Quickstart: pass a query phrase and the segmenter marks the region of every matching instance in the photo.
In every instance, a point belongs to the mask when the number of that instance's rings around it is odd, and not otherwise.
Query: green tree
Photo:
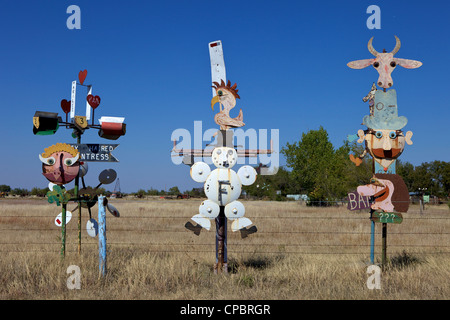
[[[285,155],[287,166],[292,169],[290,177],[296,181],[303,193],[307,193],[311,200],[311,204],[316,204],[320,205],[329,201],[344,198],[351,189],[355,189],[359,184],[364,184],[368,182],[371,176],[370,168],[371,168],[370,160],[365,159],[360,166],[357,166],[350,161],[349,154],[352,153],[359,155],[364,150],[363,147],[345,141],[341,148],[335,149],[329,139],[327,131],[321,126],[318,130],[312,130],[302,134],[301,140],[293,144],[287,143],[286,147],[282,149],[281,153]]]
[[[47,188],[41,188],[43,189],[35,187],[31,190],[30,194],[33,195],[40,197],[45,197],[47,193],[50,190]]]
[[[433,181],[436,189],[435,194],[440,197],[448,197],[450,194],[450,162],[445,162],[436,160],[431,163],[429,168],[431,172]]]
[[[135,194],[136,197],[141,198],[142,198],[146,195],[146,191],[142,189],[139,189]]]
[[[16,188],[11,191],[11,192],[13,195],[17,195],[22,197],[27,196],[31,193],[26,189],[24,188]]]
[[[181,194],[181,193],[178,187],[176,186],[172,187],[171,187],[168,192],[171,195],[176,195]]]
[[[401,176],[406,185],[408,190],[411,192],[418,191],[413,189],[414,188],[415,174],[415,166],[408,162],[404,162],[398,159],[397,158],[396,167],[396,173]]]
[[[4,192],[6,193],[11,192],[11,187],[7,185],[0,185],[0,192]]]

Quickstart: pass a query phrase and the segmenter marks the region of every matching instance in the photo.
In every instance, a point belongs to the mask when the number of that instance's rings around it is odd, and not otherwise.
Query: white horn
[[[376,57],[378,54],[378,52],[374,49],[372,44],[373,38],[374,37],[370,38],[369,42],[368,43],[368,49],[370,53]]]

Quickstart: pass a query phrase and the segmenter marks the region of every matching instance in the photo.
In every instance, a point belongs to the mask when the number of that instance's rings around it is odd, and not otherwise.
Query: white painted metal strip
[[[226,84],[226,73],[224,60],[223,49],[222,44],[220,40],[209,43],[209,47],[211,67],[212,82],[216,82],[220,83],[222,79]],[[216,94],[215,89],[212,87],[212,92],[213,98]]]
[[[73,81],[72,83],[71,98],[71,105],[70,118],[73,119],[75,115],[75,111],[76,89],[77,81]]]
[[[88,102],[87,101],[86,99],[86,119],[88,122],[91,118],[92,109]],[[91,94],[92,94],[92,86],[88,86],[88,90],[87,95],[86,97]]]

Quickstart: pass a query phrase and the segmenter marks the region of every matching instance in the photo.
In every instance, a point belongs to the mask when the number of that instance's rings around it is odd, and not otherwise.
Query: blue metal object
[[[364,116],[363,120],[363,124],[372,129],[377,130],[385,129],[400,130],[406,125],[408,121],[406,117],[402,116],[398,116],[397,95],[395,89],[391,89],[386,92],[379,90],[375,91],[374,102],[374,114]]]
[[[106,210],[104,202],[105,200],[105,196],[98,196],[98,225],[99,247],[99,272],[101,276],[105,276],[107,272],[107,264],[106,241]]]
[[[374,166],[375,166],[374,173],[389,174],[396,174],[396,159],[392,159],[391,161],[392,161],[390,165],[388,166],[386,171],[385,171],[383,166],[378,163],[379,162],[375,161]]]
[[[356,134],[349,135],[351,134],[347,135],[347,140],[350,142],[352,142],[358,139],[360,137]]]

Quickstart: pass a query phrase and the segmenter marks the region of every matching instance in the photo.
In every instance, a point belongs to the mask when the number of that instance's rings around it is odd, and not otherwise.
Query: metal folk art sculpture
[[[81,144],[81,137],[86,129],[97,129],[100,137],[111,140],[115,140],[124,135],[126,130],[126,125],[123,117],[101,117],[98,125],[94,123],[94,110],[100,105],[101,97],[92,95],[92,85],[83,85],[87,75],[87,70],[78,72],[79,83],[72,81],[71,101],[63,99],[61,103],[61,107],[66,116],[64,122],[58,113],[37,111],[33,118],[33,134],[38,135],[51,135],[56,133],[60,126],[73,130],[72,137],[77,139],[77,143],[57,143],[47,148],[39,157],[42,164],[43,174],[49,182],[47,197],[49,203],[55,203],[62,206],[62,211],[55,219],[55,225],[62,227],[62,239],[61,256],[65,256],[65,226],[71,218],[72,213],[66,209],[67,202],[74,201],[78,206],[78,253],[81,253],[81,208],[87,208],[89,212],[89,219],[86,225],[87,233],[92,237],[96,237],[98,230],[98,225],[91,215],[91,208],[98,202],[97,189],[103,184],[113,183],[117,175],[115,171],[111,169],[103,170],[98,177],[100,184],[93,188],[86,188],[84,177],[88,171],[87,161],[119,162],[111,153],[119,144]],[[76,86],[87,86],[86,105],[86,116],[75,116]],[[105,201],[101,203],[117,218],[120,212],[114,207]],[[73,196],[65,189],[65,185],[73,181],[75,184]],[[81,178],[82,188],[78,185]],[[88,123],[92,117],[92,124]]]
[[[216,262],[214,266],[214,273],[227,272],[227,219],[233,221],[231,227],[234,232],[239,230],[242,238],[244,238],[257,231],[256,226],[252,226],[252,221],[244,216],[245,208],[243,204],[237,200],[240,196],[242,189],[242,185],[252,185],[256,180],[257,172],[253,167],[246,165],[242,166],[237,172],[232,169],[237,162],[238,157],[256,157],[260,154],[273,154],[272,141],[270,150],[254,149],[245,149],[235,146],[233,142],[233,128],[239,128],[245,125],[243,121],[243,113],[240,109],[238,116],[234,118],[230,117],[230,112],[236,105],[236,99],[240,98],[236,83],[232,86],[230,81],[226,82],[226,76],[222,45],[221,40],[209,43],[212,79],[213,97],[211,101],[211,107],[214,111],[215,104],[219,103],[219,112],[214,116],[215,123],[221,127],[215,134],[216,142],[213,149],[209,148],[203,149],[176,149],[176,141],[173,142],[172,156],[184,157],[183,162],[191,167],[190,172],[193,181],[204,183],[204,190],[208,199],[202,202],[199,208],[199,213],[193,216],[194,225],[189,221],[184,225],[187,229],[192,231],[198,236],[203,229],[209,230],[211,226],[211,220],[215,219],[216,227]],[[211,157],[213,163],[216,168],[212,171],[207,163],[201,161],[193,163],[194,157]]]
[[[236,103],[236,99],[240,98],[238,91],[236,83],[232,86],[229,80],[226,86],[225,83],[222,79],[220,84],[217,82],[213,82],[216,92],[216,96],[211,100],[211,106],[213,110],[216,103],[220,103],[220,112],[215,115],[214,119],[216,124],[220,125],[220,130],[227,130],[231,128],[236,128],[244,126],[242,108],[236,118],[230,118],[229,111],[235,107]]]
[[[62,143],[58,143],[50,147],[46,148],[44,153],[40,154],[38,158],[42,161],[43,175],[52,183],[60,186],[70,182],[78,175],[80,169],[79,152],[74,148],[67,144]]]
[[[401,42],[397,36],[395,36],[396,41],[396,45],[392,51],[388,53],[384,51],[380,53],[375,50],[372,45],[373,37],[369,40],[368,45],[368,49],[371,54],[375,56],[375,58],[352,61],[347,64],[350,68],[357,69],[361,69],[365,68],[370,65],[371,65],[378,71],[379,75],[377,85],[385,89],[389,88],[393,86],[393,80],[391,76],[392,71],[399,65],[405,68],[412,69],[420,67],[422,64],[422,62],[414,60],[398,58],[394,58],[394,56],[399,50],[401,46]]]
[[[414,60],[393,58],[400,48],[400,39],[396,37],[396,45],[393,51],[379,53],[372,46],[372,37],[368,43],[368,49],[376,58],[348,62],[348,67],[355,69],[361,69],[371,65],[380,73],[377,83],[384,90],[377,90],[374,82],[369,93],[363,98],[363,102],[369,102],[369,115],[363,116],[363,123],[368,129],[358,131],[357,135],[349,135],[349,141],[355,140],[359,143],[365,142],[365,150],[360,156],[356,157],[350,153],[350,159],[357,167],[361,164],[365,155],[369,153],[373,159],[373,176],[369,184],[358,187],[356,193],[349,193],[349,210],[355,210],[367,207],[366,204],[370,203],[370,217],[372,222],[371,249],[371,263],[374,259],[374,223],[379,222],[383,224],[382,239],[382,263],[386,263],[386,243],[387,223],[401,223],[404,217],[398,212],[407,212],[409,205],[409,196],[407,187],[402,178],[396,174],[396,161],[403,151],[406,144],[413,145],[411,138],[413,134],[410,130],[404,133],[402,129],[406,126],[408,121],[406,117],[398,115],[397,94],[395,89],[385,90],[393,85],[391,74],[397,65],[411,69],[420,67],[422,62]],[[355,200],[358,195],[358,201]]]
[[[396,160],[402,153],[406,144],[413,145],[411,138],[413,134],[411,131],[404,133],[402,130],[407,123],[407,118],[403,116],[398,116],[397,95],[395,90],[392,89],[387,92],[376,90],[373,99],[373,114],[367,115],[363,118],[363,125],[367,126],[367,130],[358,130],[358,143],[365,142],[365,150],[360,156],[356,157],[350,154],[350,159],[357,166],[361,165],[363,157],[368,153],[372,156],[375,162],[374,173],[387,173],[396,174],[395,166]]]
[[[209,165],[204,162],[196,162],[191,168],[190,173],[193,180],[197,182],[204,182],[204,190],[208,200],[203,201],[199,208],[199,214],[193,216],[192,220],[196,222],[205,229],[209,230],[211,225],[210,221],[218,217],[220,212],[220,206],[224,206],[225,214],[226,218],[232,221],[232,231],[234,232],[247,227],[252,224],[251,220],[243,217],[245,213],[245,209],[243,204],[237,200],[241,193],[241,189],[242,185],[250,185],[254,183],[257,175],[256,171],[253,167],[246,165],[241,167],[237,173],[232,169],[237,161],[237,154],[235,149],[227,147],[219,147],[214,149],[211,157],[216,169],[211,172]]]

